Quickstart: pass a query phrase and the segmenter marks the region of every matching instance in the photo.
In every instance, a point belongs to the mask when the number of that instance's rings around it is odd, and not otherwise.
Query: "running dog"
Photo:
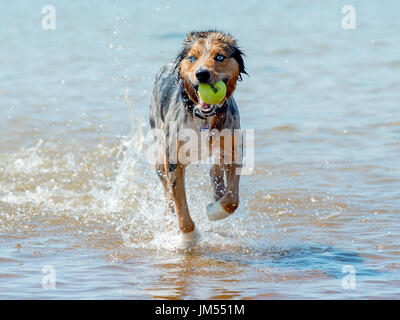
[[[226,144],[227,140],[233,139],[233,133],[235,129],[240,129],[240,120],[237,105],[232,95],[235,90],[237,81],[242,79],[242,74],[247,74],[244,64],[242,51],[238,47],[235,38],[231,35],[216,31],[202,31],[200,32],[190,32],[183,43],[183,47],[173,62],[161,68],[156,77],[154,88],[152,95],[149,115],[151,128],[162,132],[162,135],[154,135],[158,150],[156,170],[163,186],[167,203],[167,211],[176,212],[180,231],[181,246],[185,248],[193,246],[198,241],[198,233],[190,216],[185,191],[185,167],[189,164],[179,158],[184,142],[179,137],[181,132],[187,128],[199,132],[205,130],[220,132],[224,130],[232,133],[231,137],[222,136],[219,142],[220,150],[216,156],[210,137],[209,142],[209,148],[218,161],[212,165],[210,172],[211,181],[213,188],[215,202],[208,205],[206,211],[210,222],[225,218],[234,212],[239,206],[239,180],[240,176],[237,172],[241,165],[238,161],[240,150],[234,143]],[[216,105],[210,105],[201,100],[197,92],[198,86],[202,84],[213,84],[221,80],[226,84],[226,95],[224,100]]]

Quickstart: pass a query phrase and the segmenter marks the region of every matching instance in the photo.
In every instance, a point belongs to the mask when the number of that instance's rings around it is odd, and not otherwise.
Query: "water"
[[[56,30],[46,31],[41,28],[41,3],[37,1],[12,1],[0,11],[0,231],[0,299],[70,299],[222,298],[227,299],[355,299],[400,299],[399,213],[400,203],[400,111],[399,4],[395,1],[353,1],[357,15],[357,29],[342,30],[342,1],[281,1],[277,2],[251,1],[236,3],[221,1],[201,6],[197,2],[177,1],[110,1],[99,4],[93,1],[51,1],[56,9]],[[241,179],[241,207],[228,220],[212,223],[205,216],[204,207],[212,198],[206,167],[189,167],[187,187],[191,213],[202,234],[202,240],[194,251],[184,252],[175,249],[176,221],[174,216],[165,217],[161,186],[151,165],[145,161],[148,128],[147,113],[155,74],[161,66],[175,56],[187,31],[205,28],[216,28],[233,32],[246,54],[246,65],[250,75],[239,84],[235,96],[239,105],[243,128],[255,129],[255,172]],[[55,271],[56,288],[50,291],[41,285],[49,267]],[[355,271],[355,286],[346,290],[346,280],[354,274],[346,270]]]

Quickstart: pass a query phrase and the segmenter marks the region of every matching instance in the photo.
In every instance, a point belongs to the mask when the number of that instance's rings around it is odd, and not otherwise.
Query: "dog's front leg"
[[[236,173],[238,172],[239,165],[235,164],[228,164],[224,166],[225,175],[226,175],[227,184],[224,196],[221,200],[220,203],[222,207],[227,213],[231,214],[238,208],[239,204],[239,185],[240,175]]]
[[[217,201],[221,200],[224,195],[225,191],[224,174],[223,168],[222,166],[218,164],[213,164],[210,170],[211,183],[213,188],[214,194],[214,200]]]
[[[174,164],[174,163],[167,162],[167,167],[169,180],[171,186],[172,194],[175,204],[175,210],[177,215],[179,228],[181,232],[181,241],[180,245],[184,248],[188,248],[197,243],[198,237],[197,231],[195,229],[195,225],[193,221],[190,216],[188,208],[186,195],[185,190],[185,166],[181,163]]]
[[[226,186],[224,194],[221,200],[214,203],[210,204],[206,207],[207,214],[210,221],[214,221],[226,218],[231,214],[238,208],[239,204],[239,185],[240,175],[238,175],[236,170],[239,166],[235,164],[229,164],[224,166],[224,169],[226,177]]]
[[[223,151],[219,157],[219,163],[213,166],[211,173],[217,177],[213,180],[221,181],[223,175],[220,164],[223,166],[226,178],[226,183],[225,190],[217,189],[217,193],[215,193],[215,202],[208,205],[206,209],[207,214],[210,221],[214,221],[226,218],[238,208],[239,204],[239,183],[240,177],[238,169],[241,167],[241,160],[240,156],[241,152],[240,138],[239,140],[233,131],[233,134],[229,133],[221,137],[221,143],[220,145]]]

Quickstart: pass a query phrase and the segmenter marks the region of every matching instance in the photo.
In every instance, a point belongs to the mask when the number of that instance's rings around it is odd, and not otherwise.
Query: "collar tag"
[[[205,131],[209,130],[209,124],[207,123],[203,124],[199,129],[201,131]]]

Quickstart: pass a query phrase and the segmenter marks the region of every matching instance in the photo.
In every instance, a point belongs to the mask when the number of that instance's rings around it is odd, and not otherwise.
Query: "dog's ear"
[[[247,71],[246,71],[243,58],[244,54],[237,46],[234,46],[233,48],[233,52],[232,57],[235,59],[239,66],[239,75],[238,80],[241,81],[242,81],[242,74],[244,74],[248,75]]]
[[[187,50],[184,46],[179,52],[175,58],[174,61],[173,65],[175,70],[178,70],[180,64],[185,57],[187,53]]]
[[[197,32],[191,31],[193,32],[189,32],[186,37],[184,41],[184,45],[187,46],[191,45],[191,44],[195,39],[198,34],[198,32]]]
[[[188,47],[184,46],[177,55],[173,63],[173,70],[176,75],[176,80],[178,81],[180,77],[180,72],[179,67],[180,69],[180,64],[184,58],[185,58],[188,51]]]
[[[179,75],[179,70],[180,64],[186,56],[196,36],[196,32],[191,32],[189,33],[188,33],[184,41],[183,46],[179,53],[177,55],[174,61],[173,65],[173,69],[177,76],[177,80],[179,80],[180,74]]]

